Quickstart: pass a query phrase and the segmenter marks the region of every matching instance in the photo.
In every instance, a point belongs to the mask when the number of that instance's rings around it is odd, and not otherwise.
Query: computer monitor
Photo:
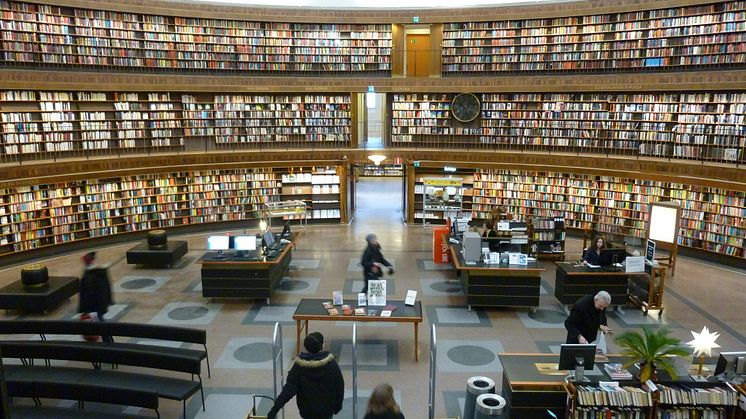
[[[207,242],[208,246],[208,250],[220,250],[218,251],[227,250],[230,248],[229,243],[229,236],[225,235],[219,236],[209,236]]]
[[[624,261],[627,255],[626,248],[614,248],[610,249],[602,249],[599,255],[599,266],[610,266],[616,263],[620,263]]]
[[[236,236],[234,239],[235,246],[235,250],[240,251],[252,251],[256,250],[256,237],[252,235],[253,236]]]
[[[596,350],[596,344],[562,344],[560,349],[559,370],[575,370],[575,381],[584,381],[583,372],[586,370],[591,370],[594,366]]]
[[[266,230],[263,235],[262,238],[264,247],[268,248],[273,246],[275,242],[275,237],[273,233],[269,230]]]
[[[280,238],[289,239],[290,239],[291,230],[289,221],[286,221],[283,228]]]
[[[727,376],[742,375],[746,375],[746,352],[721,352],[713,375],[725,374]]]

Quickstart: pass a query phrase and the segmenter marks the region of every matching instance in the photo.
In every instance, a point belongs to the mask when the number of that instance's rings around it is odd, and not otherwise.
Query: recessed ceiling
[[[463,0],[456,2],[452,0],[328,0],[191,0],[188,2],[253,6],[295,8],[348,9],[417,9],[450,8],[482,7],[489,6],[524,5],[543,3],[553,3],[562,2],[562,0]]]

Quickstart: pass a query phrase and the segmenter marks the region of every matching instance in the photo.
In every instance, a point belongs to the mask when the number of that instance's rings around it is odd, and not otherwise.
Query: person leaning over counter
[[[568,317],[564,322],[567,333],[566,343],[571,344],[585,344],[595,342],[599,328],[605,333],[611,332],[607,325],[607,320],[605,312],[606,308],[610,305],[611,299],[610,294],[605,291],[600,291],[594,296],[590,295],[586,295],[577,300],[573,306]]]

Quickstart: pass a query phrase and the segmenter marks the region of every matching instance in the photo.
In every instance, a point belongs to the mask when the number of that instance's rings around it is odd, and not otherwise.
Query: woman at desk
[[[494,222],[489,221],[485,224],[486,228],[482,234],[482,239],[494,239],[498,237],[497,233],[494,229]],[[496,240],[487,240],[490,251],[495,252],[498,248],[498,244]]]
[[[600,256],[601,250],[606,248],[605,242],[602,237],[597,237],[594,242],[592,246],[586,249],[583,255],[583,264],[600,265]]]

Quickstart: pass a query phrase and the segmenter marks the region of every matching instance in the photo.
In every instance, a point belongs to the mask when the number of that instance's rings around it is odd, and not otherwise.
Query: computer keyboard
[[[266,254],[267,259],[268,258],[274,258],[278,256],[279,254],[279,250],[273,250],[275,249],[271,250]]]

